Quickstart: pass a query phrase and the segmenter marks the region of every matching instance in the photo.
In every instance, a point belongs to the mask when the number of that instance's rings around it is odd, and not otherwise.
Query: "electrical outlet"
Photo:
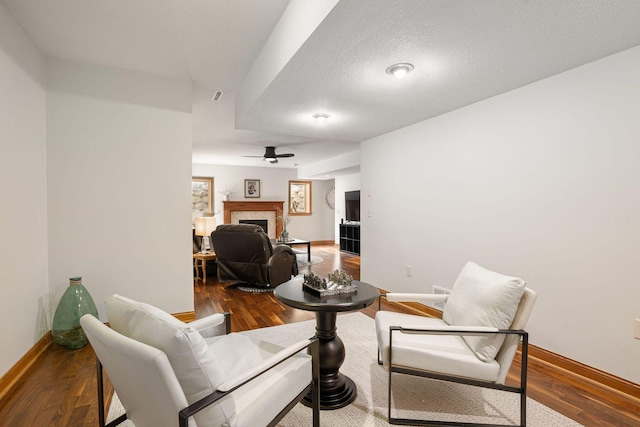
[[[451,290],[449,289],[433,285],[433,291],[432,289],[433,294],[446,294],[446,295],[450,294]],[[432,307],[437,309],[442,310],[444,309],[444,303],[442,302],[435,302],[431,303]]]
[[[634,327],[634,338],[636,339],[640,339],[640,319],[636,318],[635,320]]]
[[[406,276],[408,277],[412,277],[412,266],[408,265],[406,267]]]

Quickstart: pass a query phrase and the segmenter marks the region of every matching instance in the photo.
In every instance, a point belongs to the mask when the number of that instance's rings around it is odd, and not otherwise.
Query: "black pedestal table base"
[[[325,410],[338,409],[348,405],[357,397],[357,390],[355,384],[350,378],[345,375],[340,373],[339,370],[345,358],[345,349],[342,341],[336,332],[336,320],[337,314],[334,312],[316,312],[316,332],[315,336],[319,338],[320,372],[320,409]],[[309,407],[312,406],[312,397],[310,393],[303,399],[302,403]]]
[[[352,380],[339,372],[345,358],[345,348],[343,342],[337,334],[336,325],[337,313],[353,311],[364,309],[374,302],[379,296],[378,289],[367,283],[356,281],[352,282],[358,287],[356,293],[321,297],[304,291],[302,277],[297,277],[276,287],[274,291],[276,298],[285,304],[301,310],[314,311],[316,315],[316,336],[319,340],[320,400],[320,409],[329,410],[341,408],[353,402],[357,395],[357,388]],[[306,406],[311,406],[312,396],[308,394],[302,401]]]

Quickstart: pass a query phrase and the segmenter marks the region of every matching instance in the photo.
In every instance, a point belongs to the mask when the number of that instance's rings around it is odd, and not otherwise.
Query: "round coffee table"
[[[291,307],[316,313],[316,336],[319,340],[320,366],[320,408],[326,410],[342,408],[352,402],[357,397],[357,390],[353,381],[348,377],[340,373],[339,370],[345,358],[345,349],[342,341],[336,332],[336,320],[338,312],[345,312],[363,309],[372,304],[380,295],[378,289],[365,282],[353,281],[358,287],[357,292],[349,295],[338,295],[323,297],[316,296],[303,290],[303,278],[295,278],[276,287],[273,294],[283,303]],[[312,399],[310,393],[302,401],[306,406],[311,406]]]

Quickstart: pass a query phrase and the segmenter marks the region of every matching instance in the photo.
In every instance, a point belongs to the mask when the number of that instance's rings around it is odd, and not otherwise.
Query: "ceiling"
[[[0,0],[33,41],[48,56],[187,79],[193,82],[193,162],[274,167],[308,167],[315,164],[330,164],[332,158],[358,150],[361,141],[447,112],[536,81],[640,44],[640,1],[627,0],[263,0]],[[276,146],[279,153],[291,152],[297,155],[273,165],[245,155],[263,155],[264,146]],[[399,61],[414,64],[415,70],[401,81],[385,73],[386,67]],[[332,116],[324,124],[317,123],[310,117],[319,111]],[[210,101],[215,90],[225,92],[219,102]]]

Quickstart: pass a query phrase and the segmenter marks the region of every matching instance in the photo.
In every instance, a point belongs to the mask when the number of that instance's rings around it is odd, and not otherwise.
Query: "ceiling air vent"
[[[220,101],[221,98],[224,93],[225,92],[220,91],[216,91],[211,99],[211,100],[215,102]]]

